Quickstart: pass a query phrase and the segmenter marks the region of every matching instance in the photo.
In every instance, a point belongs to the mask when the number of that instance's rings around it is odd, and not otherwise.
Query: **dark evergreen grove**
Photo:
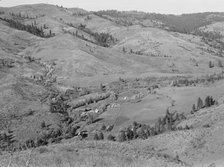
[[[0,18],[2,20],[8,23],[10,27],[14,28],[19,30],[26,31],[34,35],[44,38],[49,38],[55,36],[55,34],[51,32],[51,29],[48,34],[45,34],[42,27],[40,27],[40,28],[34,25],[35,24],[30,25],[26,25],[18,21],[12,20],[14,19]]]
[[[207,108],[212,106],[216,104],[217,104],[219,103],[215,100],[214,100],[212,96],[207,96],[204,101],[204,104],[203,101],[200,97],[197,99],[197,108],[195,104],[193,104],[191,112],[191,114],[193,114],[203,108]]]
[[[81,39],[98,45],[104,47],[110,47],[110,45],[111,45],[118,41],[116,38],[111,35],[112,34],[102,32],[102,33],[95,32],[91,31],[88,27],[87,29],[86,26],[87,25],[81,24],[78,26],[73,25],[72,23],[68,23],[67,25],[68,25],[84,32],[88,34],[94,38],[95,40],[96,41],[92,41],[86,38],[83,34],[81,35],[80,35],[77,30],[76,33],[71,34]]]

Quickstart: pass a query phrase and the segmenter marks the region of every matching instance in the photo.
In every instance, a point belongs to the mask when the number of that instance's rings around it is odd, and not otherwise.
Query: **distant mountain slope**
[[[193,31],[202,26],[208,25],[215,21],[224,21],[224,13],[215,13],[210,12],[204,13],[186,14],[178,15],[169,15],[150,13],[139,12],[135,11],[129,12],[122,12],[114,10],[110,10],[106,11],[101,11],[94,13],[100,16],[107,17],[109,16],[113,18],[118,22],[123,20],[123,23],[125,23],[125,19],[127,24],[131,25],[136,23],[136,21],[144,25],[144,20],[149,20],[153,22],[157,27],[168,29],[171,31],[175,31],[183,33],[189,33]]]
[[[201,41],[201,38],[193,35],[186,35],[172,32],[171,24],[176,28],[180,25],[185,28],[189,20],[190,31],[197,27],[207,24],[215,20],[222,19],[222,13],[207,13],[183,15],[179,16],[169,15],[148,14],[134,11],[130,12],[102,11],[94,13],[75,8],[69,9],[52,5],[40,4],[35,5],[27,5],[1,9],[2,13],[0,17],[18,21],[25,25],[29,25],[40,28],[46,34],[53,34],[57,35],[46,39],[37,37],[26,32],[8,28],[9,24],[2,21],[4,31],[16,32],[28,40],[28,45],[24,46],[22,50],[16,53],[21,56],[28,56],[37,58],[50,64],[55,63],[53,73],[60,81],[64,82],[73,83],[76,78],[88,78],[95,81],[94,76],[98,80],[103,80],[106,78],[116,78],[121,75],[133,76],[142,74],[146,75],[151,73],[190,74],[198,74],[205,73],[207,74],[222,70],[218,65],[218,61],[224,61],[217,56],[218,50],[211,47]],[[16,36],[6,34],[0,37],[3,41],[1,45],[14,47]],[[98,42],[96,37],[101,37],[104,42],[104,37],[114,38],[114,43],[105,48]],[[209,60],[215,64],[215,68],[208,68]],[[14,41],[8,44],[7,39]],[[161,30],[161,28],[169,29],[169,31]],[[101,33],[108,33],[101,36]],[[198,22],[201,18],[203,20]]]

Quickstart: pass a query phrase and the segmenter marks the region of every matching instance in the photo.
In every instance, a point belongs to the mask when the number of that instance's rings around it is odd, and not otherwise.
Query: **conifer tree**
[[[196,112],[196,108],[195,104],[193,104],[191,112],[191,114],[194,114]]]
[[[99,132],[98,137],[99,140],[103,140],[104,138],[104,136],[102,132]]]
[[[118,133],[117,140],[118,142],[122,142],[126,141],[126,137],[125,132],[126,131],[122,130]]]
[[[197,110],[201,110],[199,109],[203,108],[203,102],[201,98],[199,97],[197,101]]]
[[[99,137],[97,133],[95,133],[94,136],[93,140],[94,139],[95,140],[99,140]]]

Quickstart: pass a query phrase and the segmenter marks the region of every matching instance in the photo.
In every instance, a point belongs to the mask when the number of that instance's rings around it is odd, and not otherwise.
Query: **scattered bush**
[[[131,131],[131,127],[128,127],[126,131],[126,136],[127,140],[132,140],[134,138],[134,134],[132,130]]]
[[[114,125],[109,125],[106,127],[106,131],[108,131],[108,132],[112,130],[114,127]]]
[[[49,152],[48,148],[44,147],[40,147],[42,148],[38,148],[40,149],[38,150],[40,154],[46,153]]]
[[[126,53],[126,50],[124,46],[122,49],[123,53]]]
[[[101,127],[102,132],[103,131],[106,130],[106,126],[103,124]]]
[[[95,133],[93,139],[95,140],[99,140],[99,137],[97,133]]]
[[[137,131],[138,138],[145,139],[147,139],[147,134],[145,132],[143,127],[140,127]]]
[[[214,65],[210,60],[209,62],[209,68],[213,68],[214,66]]]
[[[192,107],[191,113],[192,115],[195,111],[196,113],[196,108],[194,103]]]
[[[221,68],[223,68],[223,65],[220,59],[218,62],[218,66]]]
[[[100,84],[100,89],[101,91],[105,91],[105,86],[102,84]]]
[[[118,134],[116,141],[121,142],[122,142],[126,141],[126,137],[125,132],[124,130],[121,130]]]
[[[14,141],[13,131],[9,130],[6,132],[4,132],[0,133],[0,146],[1,150],[10,151],[12,151],[14,149],[14,145],[15,139]]]
[[[110,134],[109,134],[107,138],[107,140],[114,141],[115,141],[115,137]]]
[[[104,136],[102,132],[99,132],[98,135],[99,140],[104,140]]]
[[[43,129],[47,126],[46,125],[44,120],[41,124],[41,128]]]
[[[87,115],[88,119],[87,122],[88,124],[92,124],[95,120],[96,114],[92,113],[88,113]]]

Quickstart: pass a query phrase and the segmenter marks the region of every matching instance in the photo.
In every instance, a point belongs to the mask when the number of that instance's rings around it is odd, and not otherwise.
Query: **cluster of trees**
[[[51,127],[46,125],[45,122],[42,122],[40,126],[41,127],[41,131],[38,137],[36,138],[24,140],[23,142],[14,140],[14,136],[12,131],[7,131],[9,132],[0,134],[0,150],[5,151],[14,151],[19,150],[19,151],[37,147],[49,144],[56,143],[60,142],[61,140],[66,139],[73,138],[71,137],[77,136],[77,130],[81,127],[72,124],[72,122],[71,120],[68,124],[68,119],[66,118],[63,120],[62,121],[63,123],[57,126]]]
[[[222,51],[224,47],[224,42],[222,42],[223,36],[220,32],[209,31],[205,31],[197,30],[192,34],[197,35],[202,37],[202,41],[212,47],[220,50],[220,53],[217,54],[223,53],[222,52]]]
[[[168,111],[167,109],[166,114],[163,118],[160,117],[153,126],[142,124],[135,122],[130,126],[128,128],[121,130],[118,134],[116,138],[117,141],[121,142],[139,138],[144,139],[146,139],[152,136],[153,136],[164,133],[168,131],[171,131],[188,129],[193,128],[188,126],[184,127],[180,127],[178,128],[176,127],[177,123],[186,118],[184,115],[185,114],[172,113]]]
[[[32,17],[27,14],[25,15],[23,15],[19,12],[18,14],[14,13],[12,13],[10,12],[9,14],[14,17],[22,19],[34,19],[38,17],[36,16],[37,17]]]
[[[107,136],[107,140],[114,141],[122,142],[139,138],[144,139],[146,139],[152,136],[153,136],[170,131],[181,130],[190,129],[193,127],[189,127],[187,124],[186,127],[176,127],[177,123],[186,118],[184,115],[185,114],[172,113],[167,110],[165,116],[161,118],[161,117],[158,119],[154,125],[155,126],[145,125],[147,124],[142,124],[135,122],[127,128],[120,130],[116,137],[110,134]],[[95,133],[94,138],[96,140],[102,140],[104,139],[104,135],[102,131]]]
[[[218,67],[223,68],[223,65],[221,60],[218,60],[218,65],[217,63]],[[213,68],[215,66],[213,62],[211,61],[209,61],[209,68]]]
[[[144,54],[140,51],[133,51],[131,48],[130,50],[131,55],[132,54],[142,55]]]
[[[61,124],[56,127],[49,128],[47,127],[42,127],[42,131],[38,138],[37,137],[36,142],[35,140],[37,146],[45,145],[51,143],[55,143],[59,142],[63,139],[67,139],[71,138],[75,136],[77,136],[77,131],[79,128],[79,126],[73,125],[71,120],[68,120],[71,118],[65,118],[65,120],[63,120],[63,124]]]
[[[209,31],[205,31],[198,30],[194,31],[194,35],[196,35],[201,36],[204,41],[206,39],[211,40],[219,40],[220,41],[223,37],[220,32]]]
[[[66,115],[68,115],[67,110],[69,107],[65,101],[64,96],[59,96],[55,98],[53,99],[55,100],[51,100],[50,105],[50,112],[53,113],[60,113]]]
[[[138,18],[134,18],[138,16],[136,15],[135,14],[133,18],[130,13],[128,15],[128,12],[123,12],[115,10],[101,10],[103,11],[94,12],[94,14],[100,17],[108,20],[112,22],[116,22],[114,23],[124,26],[130,26],[134,24],[132,22]]]
[[[104,136],[103,132],[99,131],[101,132],[97,132],[94,134],[94,138],[92,139],[97,140],[104,140]]]
[[[179,87],[183,85],[186,86],[190,86],[202,83],[208,82],[212,82],[212,83],[216,81],[218,81],[222,79],[224,79],[224,73],[222,73],[218,74],[208,75],[203,78],[190,79],[184,78],[186,79],[181,79],[175,80],[173,81],[172,86],[177,87]]]
[[[0,18],[1,19],[7,22],[8,22],[9,26],[16,29],[26,31],[37,36],[44,38],[49,38],[55,36],[55,34],[51,32],[51,31],[50,29],[49,34],[45,34],[43,30],[43,27],[40,27],[40,28],[34,25],[35,24],[30,25],[26,25],[18,21],[16,21],[12,19]]]
[[[0,150],[6,151],[10,151],[13,150],[14,146],[14,142],[15,142],[13,134],[13,131],[9,130],[6,132],[4,132],[0,133]]]
[[[130,49],[129,53],[132,54],[142,55],[144,54],[140,51],[133,51],[133,49]],[[125,47],[122,48],[123,53],[127,53],[127,51]]]
[[[94,33],[94,35],[93,35],[95,39],[99,45],[104,47],[108,47],[111,45],[109,44],[114,44],[117,40],[111,35],[108,33],[96,33],[98,32]]]
[[[77,28],[89,34],[94,37],[95,41],[96,39],[96,44],[104,47],[108,47],[112,44],[113,44],[118,40],[111,35],[112,34],[106,33],[101,33],[95,32],[95,33],[90,30],[91,29],[86,28],[86,25],[79,24],[81,25]]]
[[[103,10],[99,11],[93,13],[100,16],[107,15],[114,17],[127,17],[127,13],[125,12],[114,10]]]
[[[70,89],[66,90],[66,91],[63,96],[65,97],[63,98],[67,98],[71,97],[73,99],[83,96],[87,95],[91,93],[91,90],[84,87],[73,87],[73,89]]]
[[[193,114],[201,109],[207,107],[205,108],[210,107],[218,103],[217,102],[217,101],[214,100],[212,96],[207,96],[204,101],[203,103],[203,100],[199,97],[197,101],[197,106],[194,104],[193,104],[191,112],[191,114]]]
[[[74,34],[74,31],[73,33],[69,32],[66,32],[72,35],[85,41],[87,41],[91,43],[95,44],[93,41],[87,38],[82,34],[80,35],[77,30]]]
[[[183,78],[184,79],[175,80],[173,81],[172,86],[177,87],[179,87],[183,85],[186,86],[193,85],[199,82],[198,80],[198,82],[195,80],[190,80],[186,78],[185,79]]]
[[[0,68],[5,67],[9,67],[10,68],[14,66],[13,64],[16,62],[12,59],[6,58],[4,59],[0,59]]]
[[[77,32],[72,34],[77,37],[82,39],[83,40],[91,42],[104,47],[108,47],[113,44],[118,40],[112,36],[112,35],[108,33],[103,33],[93,32],[89,29],[85,27],[87,26],[83,24],[81,24],[77,27],[76,27],[72,24],[71,23],[69,24],[68,25],[76,28],[83,31],[84,32],[90,35],[94,38],[96,42],[94,42],[84,37],[84,35],[79,35],[78,31],[75,31]]]
[[[21,150],[31,148],[37,147],[49,144],[55,143],[59,143],[61,140],[66,139],[73,138],[71,137],[77,136],[77,129],[80,127],[65,123],[61,125],[59,125],[56,127],[49,128],[49,127],[41,125],[42,130],[38,137],[34,139],[29,139],[24,142],[25,143],[20,143],[17,148],[17,149]]]

